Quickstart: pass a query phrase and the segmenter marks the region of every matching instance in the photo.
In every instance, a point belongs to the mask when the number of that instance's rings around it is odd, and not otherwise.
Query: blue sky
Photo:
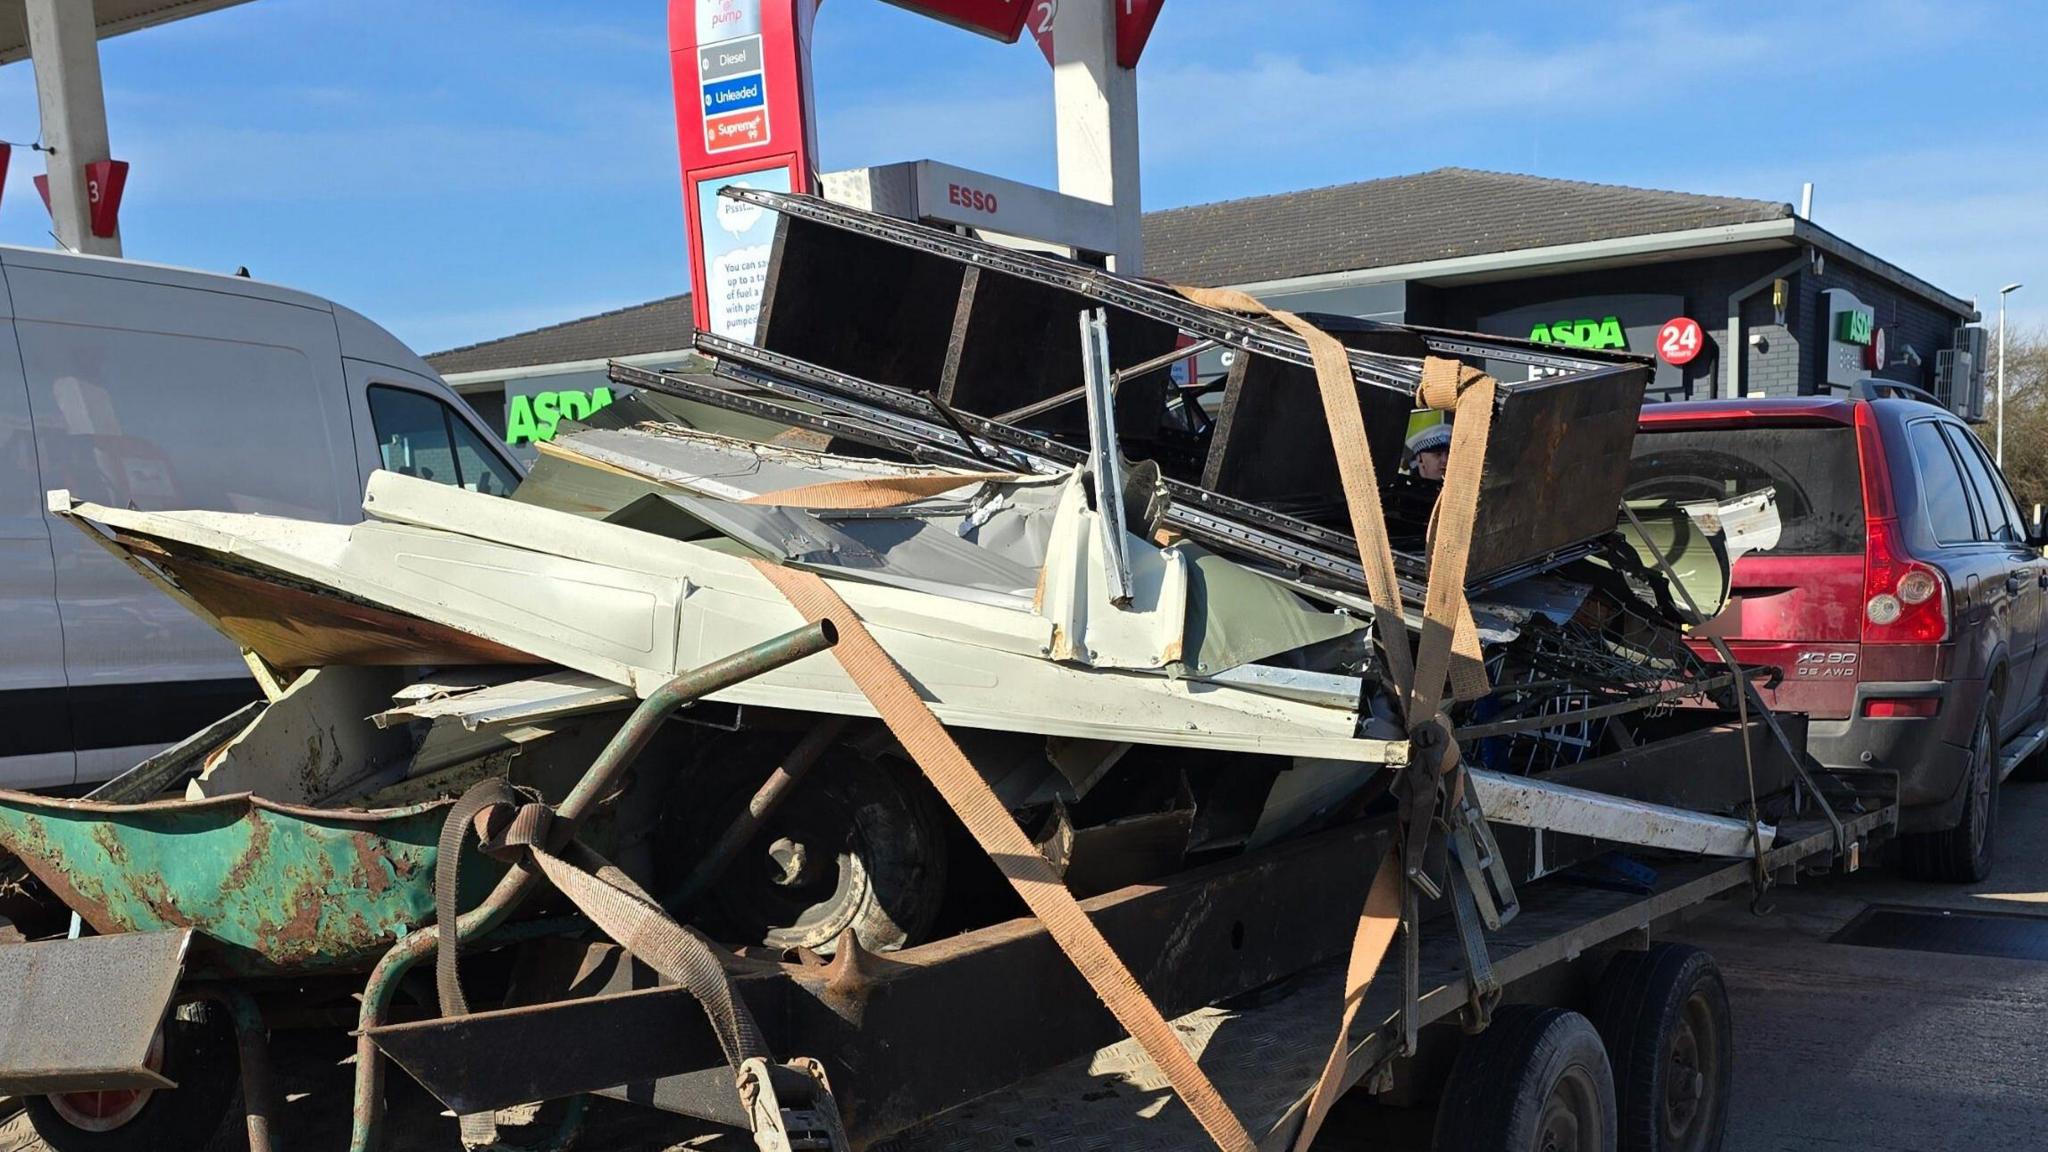
[[[1157,208],[1458,165],[1691,191],[1796,200],[1803,179],[1817,182],[1815,221],[1960,295],[1991,302],[2000,283],[2028,280],[2013,312],[2024,323],[2048,323],[2048,28],[2043,6],[1868,0],[1853,2],[1392,3],[1330,0],[1169,0],[1139,73],[1145,204]],[[258,0],[238,8],[102,43],[114,154],[134,163],[122,215],[128,256],[255,275],[330,296],[376,318],[425,353],[681,291],[688,287],[662,0]],[[1005,47],[870,0],[826,0],[815,37],[823,167],[931,157],[1045,185],[1055,181],[1049,69],[1029,39]],[[43,160],[17,148],[0,207],[0,242],[48,246],[48,220],[29,181]],[[0,67],[0,138],[26,142],[37,132],[33,77],[26,63]]]

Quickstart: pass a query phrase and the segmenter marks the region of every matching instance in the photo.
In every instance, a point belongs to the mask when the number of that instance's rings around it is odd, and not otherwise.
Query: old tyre
[[[1498,1010],[1486,1031],[1463,1041],[1438,1110],[1433,1148],[1438,1152],[1616,1152],[1616,1103],[1608,1059],[1597,1030],[1583,1015],[1564,1009],[1512,1004]]]
[[[1610,964],[1599,985],[1589,1015],[1607,1048],[1615,1084],[1620,1152],[1716,1152],[1721,1147],[1728,1113],[1732,1068],[1731,1019],[1724,983],[1709,953],[1687,945],[1660,944],[1643,953],[1621,952]]]
[[[1987,879],[1992,869],[1999,786],[1998,749],[1992,721],[1997,702],[1988,699],[1977,723],[1965,785],[1967,790],[1959,823],[1950,829],[1904,835],[1900,837],[1901,869],[1909,879],[1956,883],[1974,883]]]
[[[203,1015],[197,1020],[167,1019],[151,1048],[151,1065],[178,1084],[177,1088],[135,1091],[84,1092],[28,1098],[24,1113],[41,1146],[53,1152],[226,1152],[247,1147],[241,1112],[237,1047],[232,1026],[224,1012],[203,1005]]]
[[[924,941],[946,892],[946,829],[932,798],[910,768],[892,760],[867,760],[841,747],[830,752],[784,800],[695,908],[718,938],[780,949],[806,948],[829,955],[846,929],[870,951],[888,951]],[[721,801],[692,807],[680,851],[668,864],[680,876],[745,805],[760,781],[760,774],[727,775]]]

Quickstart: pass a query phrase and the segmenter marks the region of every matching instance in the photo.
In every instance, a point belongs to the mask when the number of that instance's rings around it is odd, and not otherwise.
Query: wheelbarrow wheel
[[[238,1056],[233,1028],[225,1013],[207,1004],[198,1019],[168,1018],[152,1043],[150,1065],[178,1084],[176,1089],[100,1091],[28,1098],[24,1115],[37,1139],[21,1152],[232,1152],[246,1148],[246,1130],[241,1117]]]

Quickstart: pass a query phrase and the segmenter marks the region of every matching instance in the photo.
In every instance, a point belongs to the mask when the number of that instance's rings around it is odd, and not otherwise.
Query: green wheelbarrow
[[[238,977],[365,970],[400,937],[433,919],[436,843],[450,800],[381,810],[330,810],[281,805],[248,794],[130,804],[107,804],[0,791],[0,846],[15,854],[28,870],[99,935],[191,929],[199,939],[190,963],[198,975]],[[466,860],[460,886],[465,907],[486,893],[501,869],[474,855]]]
[[[266,1025],[244,984],[252,979],[368,971],[359,1009],[362,1034],[380,1025],[407,970],[436,952],[444,925],[435,924],[438,844],[454,800],[377,810],[320,809],[274,803],[248,794],[139,803],[66,800],[0,790],[0,843],[98,935],[0,947],[0,1089],[27,1098],[32,1121],[68,1125],[68,1135],[130,1131],[154,1147],[205,1148],[225,1113],[231,1090],[213,1109],[165,1105],[192,1096],[186,1076],[205,1079],[223,1039],[237,1050],[250,1152],[274,1152]],[[829,623],[819,622],[682,674],[647,695],[553,812],[569,834],[608,793],[672,712],[693,699],[829,648],[837,639]],[[538,881],[537,873],[469,853],[456,870],[459,939],[502,944],[581,927],[574,918],[507,922]],[[367,1035],[359,1035],[351,1150],[370,1152],[381,1133],[383,1056]],[[566,1148],[581,1116],[575,1108],[550,1143]],[[219,1010],[193,1013],[172,1006],[204,1003]]]

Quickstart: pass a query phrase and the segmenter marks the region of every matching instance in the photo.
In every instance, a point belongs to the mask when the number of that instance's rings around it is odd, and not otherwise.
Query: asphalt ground
[[[1716,958],[1729,991],[1735,1049],[1734,1082],[1724,1152],[2040,1152],[2048,1147],[2048,961],[1849,945],[1831,939],[1870,907],[1967,914],[1985,912],[2037,917],[2012,926],[2048,948],[2048,784],[2009,779],[2001,788],[1996,862],[1990,880],[1968,887],[1903,881],[1887,860],[1855,874],[1823,878],[1772,891],[1766,913],[1755,914],[1746,899],[1715,902],[1672,937],[1706,948]],[[1317,1148],[1335,1152],[1411,1152],[1429,1148],[1428,1114],[1402,1114],[1355,1105],[1338,1109]],[[1955,932],[1937,921],[1927,929],[1935,943]]]
[[[1735,1082],[1726,1152],[1790,1152],[1811,1149],[2026,1152],[2048,1148],[2048,961],[1850,945],[1829,939],[1869,906],[2039,916],[2011,926],[2037,943],[2048,936],[2048,784],[2007,780],[2001,789],[1996,861],[1989,881],[1965,887],[1905,882],[1887,867],[1774,893],[1774,911],[1757,918],[1742,904],[1722,905],[1686,928],[1681,937],[1714,953],[1728,986],[1735,1031]],[[1929,929],[1936,942],[1954,943],[1954,931],[1935,921]]]

